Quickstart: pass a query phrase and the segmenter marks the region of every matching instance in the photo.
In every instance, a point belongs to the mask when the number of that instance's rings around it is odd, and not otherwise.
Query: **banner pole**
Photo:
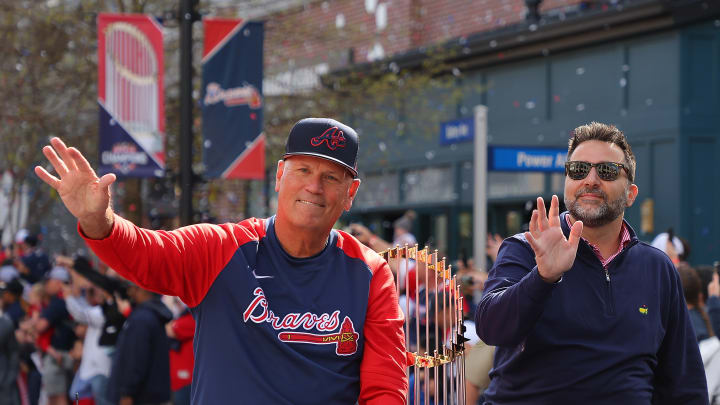
[[[179,10],[180,40],[180,186],[181,190],[180,207],[180,216],[181,226],[193,224],[193,212],[192,201],[193,187],[192,154],[193,139],[192,128],[193,117],[192,112],[192,25],[198,18],[195,8],[198,0],[180,0]]]

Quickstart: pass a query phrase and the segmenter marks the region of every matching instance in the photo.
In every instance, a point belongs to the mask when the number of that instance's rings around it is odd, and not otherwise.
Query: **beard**
[[[565,205],[572,217],[583,222],[583,225],[589,227],[600,227],[609,224],[623,214],[628,200],[627,196],[628,192],[627,188],[617,199],[609,202],[606,193],[599,189],[582,188],[577,192],[572,200],[567,197],[564,198]],[[592,194],[602,198],[602,204],[594,206],[582,206],[578,201],[579,196],[583,194]]]

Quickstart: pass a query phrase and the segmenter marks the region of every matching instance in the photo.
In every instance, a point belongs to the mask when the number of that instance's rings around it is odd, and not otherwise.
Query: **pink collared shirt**
[[[608,269],[607,268],[609,264],[622,250],[631,239],[629,229],[623,221],[621,232],[621,240],[618,247],[617,251],[606,259],[603,258],[601,253],[597,246],[591,243],[584,238],[582,238],[592,249],[596,256],[602,264],[604,269]],[[570,218],[569,213],[566,217],[566,221],[569,227],[571,228]]]

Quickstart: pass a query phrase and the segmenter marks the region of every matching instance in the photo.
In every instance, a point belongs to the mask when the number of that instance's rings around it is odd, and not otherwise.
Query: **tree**
[[[100,11],[131,12],[160,12],[175,7],[175,1],[152,2],[145,0],[109,0],[102,2],[90,0],[67,1],[52,0],[44,2],[24,1],[3,2],[0,6],[0,51],[4,56],[0,61],[0,91],[3,95],[0,118],[0,172],[13,179],[5,182],[6,205],[0,207],[0,214],[8,212],[10,206],[21,199],[21,191],[25,186],[29,191],[28,211],[32,214],[29,226],[39,227],[46,225],[44,214],[52,214],[59,199],[52,189],[42,186],[33,173],[33,167],[38,164],[48,165],[40,150],[50,137],[58,136],[85,152],[93,165],[97,165],[97,156],[87,152],[97,150],[97,44],[96,17]],[[25,226],[10,220],[7,215],[0,215],[0,220],[7,218],[0,226],[9,235],[14,235],[18,226]],[[172,114],[168,114],[168,121],[173,119]]]
[[[166,157],[166,179],[121,182],[114,188],[117,208],[141,225],[141,188],[157,195],[167,215],[174,207],[174,174],[179,172],[179,82],[177,22],[172,14],[178,8],[178,0],[113,0],[97,1],[89,0],[32,2],[28,0],[0,4],[0,50],[5,57],[0,62],[0,90],[4,96],[0,110],[0,173],[9,173],[14,180],[7,190],[9,204],[20,199],[20,190],[25,186],[29,191],[30,227],[48,226],[61,231],[46,233],[65,235],[58,243],[73,242],[74,224],[51,189],[42,185],[31,171],[36,164],[48,165],[40,151],[50,136],[58,136],[85,152],[93,166],[97,168],[97,116],[97,44],[96,17],[99,12],[134,12],[163,16],[166,28],[165,53]],[[460,96],[451,90],[455,76],[444,74],[453,69],[445,62],[449,54],[439,48],[426,48],[425,64],[412,69],[381,61],[356,71],[356,61],[348,50],[360,43],[374,40],[378,34],[355,24],[319,29],[302,18],[320,13],[327,2],[309,1],[276,9],[277,2],[255,0],[218,7],[215,2],[201,3],[201,11],[208,15],[253,17],[250,8],[258,8],[266,21],[265,58],[266,77],[323,62],[329,67],[327,71],[346,68],[342,75],[330,74],[321,82],[298,91],[291,81],[285,91],[266,95],[264,129],[267,136],[267,171],[272,174],[276,161],[282,156],[285,138],[292,124],[300,118],[310,116],[356,117],[385,130],[377,139],[411,141],[406,121],[412,117],[412,142],[422,142],[435,134],[434,125],[445,112],[436,107]],[[231,180],[197,185],[196,204],[213,215],[214,206],[227,188],[241,194],[251,189]],[[194,67],[194,99],[200,96],[201,24],[195,24]],[[201,116],[196,102],[194,112],[195,172],[201,174]],[[8,207],[0,197],[0,222]],[[430,99],[423,94],[428,89],[436,89],[436,97]],[[306,52],[312,53],[306,60],[297,59]],[[248,201],[248,195],[238,195],[238,201]],[[0,228],[12,227],[7,223],[0,223]]]

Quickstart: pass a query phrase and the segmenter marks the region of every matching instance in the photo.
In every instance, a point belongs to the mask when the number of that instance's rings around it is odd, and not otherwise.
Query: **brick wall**
[[[526,10],[523,0],[457,0],[441,1],[423,0],[422,5],[423,43],[436,43],[482,31],[486,31],[495,29],[524,20]]]
[[[348,50],[353,49],[355,63],[367,62],[380,47],[385,57],[404,52],[426,45],[434,44],[484,31],[494,30],[525,20],[526,8],[524,0],[378,0],[374,10],[368,11],[366,7],[367,0],[328,0],[308,2],[306,5],[292,8],[268,17],[266,25],[266,71],[282,71],[299,66],[327,63],[333,68],[347,63]],[[541,13],[552,13],[588,0],[545,0],[540,9]],[[387,24],[382,30],[377,27],[376,15],[383,7],[387,12]]]
[[[266,66],[270,71],[290,65],[287,61],[294,60],[296,65],[304,61],[315,63],[327,62],[332,64],[334,58],[342,59],[348,49],[353,49],[355,62],[364,62],[368,60],[368,54],[378,43],[382,48],[385,56],[411,49],[409,28],[410,20],[410,0],[395,0],[385,1],[387,13],[387,26],[381,30],[377,29],[375,14],[366,12],[364,0],[337,0],[335,1],[319,1],[272,16],[266,22]],[[337,23],[344,20],[344,24]]]

